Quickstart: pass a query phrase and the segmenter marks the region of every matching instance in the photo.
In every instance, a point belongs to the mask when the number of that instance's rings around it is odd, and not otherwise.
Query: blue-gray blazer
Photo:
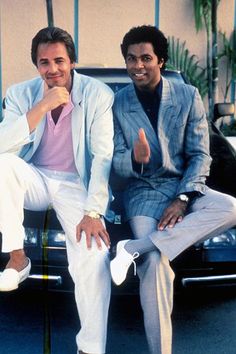
[[[163,78],[163,87],[157,123],[157,128],[155,132],[137,97],[132,83],[116,94],[113,109],[115,128],[113,165],[116,173],[129,179],[125,194],[125,205],[128,218],[137,215],[145,215],[159,219],[167,205],[171,203],[174,197],[180,193],[196,191],[204,194],[206,188],[205,183],[206,177],[209,173],[211,158],[209,154],[209,139],[208,124],[202,101],[197,89],[190,85],[174,83]],[[135,141],[138,137],[139,128],[144,128],[151,150],[151,158],[149,163],[144,166],[144,172],[140,174],[134,171],[132,165],[131,153]]]

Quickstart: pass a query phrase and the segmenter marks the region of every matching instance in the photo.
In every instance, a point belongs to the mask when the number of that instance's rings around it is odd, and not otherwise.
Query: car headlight
[[[236,229],[230,229],[225,232],[214,237],[206,240],[205,242],[204,240],[203,246],[204,248],[215,247],[227,247],[231,246],[235,247],[236,245]]]
[[[29,227],[25,228],[25,233],[24,244],[27,246],[35,246],[37,245],[38,233],[38,229],[34,228],[27,228]]]
[[[59,230],[51,230],[51,229],[47,231],[46,232],[42,230],[41,229],[40,234],[41,246],[44,247],[52,249],[53,248],[62,249],[66,248],[66,241],[65,234],[63,231]]]

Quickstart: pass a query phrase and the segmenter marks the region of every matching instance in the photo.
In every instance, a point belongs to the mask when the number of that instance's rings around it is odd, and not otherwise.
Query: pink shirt
[[[55,124],[51,115],[51,112],[48,111],[45,125],[45,129],[40,143],[36,151],[31,160],[31,161],[36,167],[52,170],[68,172],[78,173],[75,164],[74,159],[72,139],[71,118],[72,114],[71,113],[74,107],[74,106],[70,98],[70,101],[63,109],[56,125]]]

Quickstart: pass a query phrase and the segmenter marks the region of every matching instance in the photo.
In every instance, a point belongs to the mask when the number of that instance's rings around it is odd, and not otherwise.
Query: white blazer
[[[113,103],[113,93],[109,87],[97,80],[74,72],[74,77],[71,95],[74,106],[71,123],[72,125],[72,135],[75,164],[80,177],[89,193],[85,205],[85,210],[94,210],[104,215],[106,211],[109,199],[108,182],[113,152],[113,121],[111,108]],[[0,153],[13,152],[26,161],[29,161],[38,147],[44,131],[45,125],[46,115],[42,120],[34,132],[30,134],[26,113],[42,99],[43,95],[43,80],[39,77],[31,80],[11,86],[7,91],[6,96],[6,108],[3,120],[0,125]]]

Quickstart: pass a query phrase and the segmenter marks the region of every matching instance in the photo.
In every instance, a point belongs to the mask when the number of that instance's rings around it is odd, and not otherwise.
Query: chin
[[[62,83],[58,82],[54,82],[52,83],[48,83],[48,86],[52,88],[55,87],[62,87],[66,86]]]
[[[150,89],[150,88],[147,84],[143,83],[142,83],[138,82],[140,83],[135,83],[136,87],[142,91],[142,90],[145,91],[149,91]]]

